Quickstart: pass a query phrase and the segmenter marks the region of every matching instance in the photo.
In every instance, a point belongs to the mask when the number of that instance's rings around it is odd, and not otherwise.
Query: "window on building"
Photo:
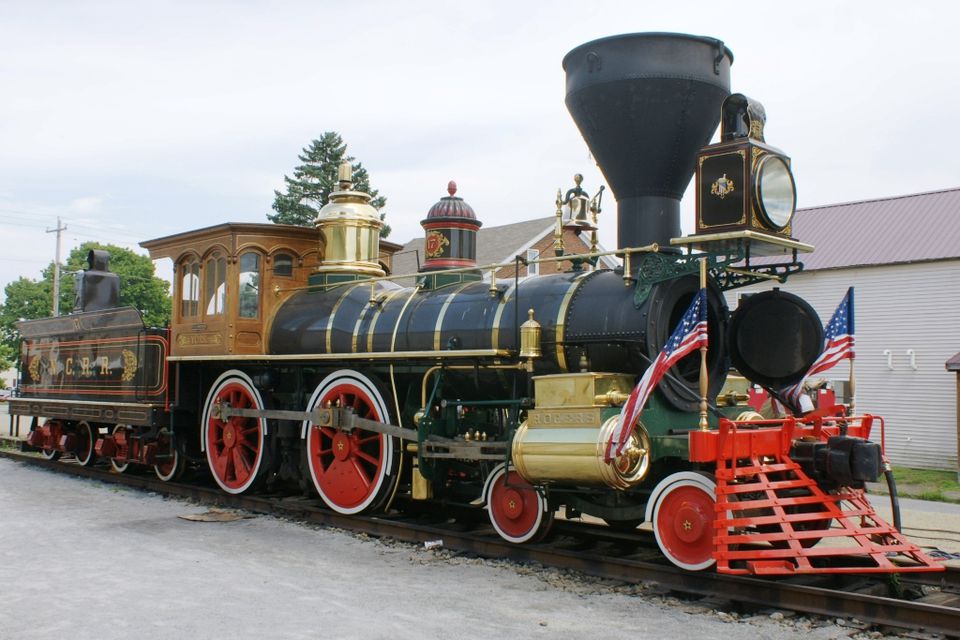
[[[180,309],[181,317],[196,317],[199,313],[200,287],[200,262],[195,258],[190,258],[181,266],[181,307]]]
[[[532,276],[540,275],[540,264],[533,261],[540,259],[539,258],[539,250],[535,249],[527,249],[526,259],[528,260],[527,271],[527,275]]]
[[[293,275],[293,258],[290,254],[282,253],[276,255],[273,260],[273,274],[276,276],[289,277]]]
[[[226,290],[226,259],[215,254],[205,262],[205,288],[206,316],[222,315],[224,311]]]
[[[255,318],[259,317],[260,265],[260,256],[252,252],[242,254],[239,261],[239,318]]]

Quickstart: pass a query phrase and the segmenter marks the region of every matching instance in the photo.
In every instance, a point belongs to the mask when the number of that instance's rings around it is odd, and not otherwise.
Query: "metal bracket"
[[[708,269],[721,290],[725,291],[769,280],[786,281],[788,277],[802,271],[804,267],[797,259],[797,251],[793,251],[792,262],[751,265],[750,256],[743,242],[737,242],[735,246],[721,252],[696,254],[692,253],[678,254],[658,252],[639,254],[636,258],[636,270],[632,275],[636,280],[634,296],[634,304],[637,309],[644,304],[655,284],[687,275],[693,275],[698,272],[700,259],[707,259]],[[744,266],[734,268],[733,265],[744,262]]]
[[[699,264],[701,259],[707,259],[708,269],[715,273],[721,271],[727,266],[735,263],[743,259],[742,253],[730,254],[673,254],[657,252],[639,254],[636,258],[636,270],[634,275],[637,281],[634,293],[634,306],[639,309],[646,301],[652,289],[655,284],[687,275],[696,275],[699,271]]]
[[[725,50],[724,41],[717,39],[714,43],[716,53],[713,62],[713,70],[715,75],[720,75],[720,66],[725,56]]]
[[[790,276],[803,271],[803,264],[799,262],[791,263],[757,265],[742,269],[726,269],[714,275],[721,289],[725,291],[769,280],[776,280],[782,283]]]

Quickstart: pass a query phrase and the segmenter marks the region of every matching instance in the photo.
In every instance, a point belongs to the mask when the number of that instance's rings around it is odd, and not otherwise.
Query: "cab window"
[[[293,275],[293,258],[290,254],[282,253],[276,255],[273,260],[273,272],[274,276],[289,277]]]
[[[242,254],[239,261],[239,318],[257,318],[259,314],[260,270],[260,256],[255,253],[250,252]]]
[[[200,289],[200,262],[196,259],[190,259],[183,264],[181,268],[181,307],[180,309],[181,317],[196,317],[199,313]]]
[[[215,255],[207,260],[205,267],[205,286],[206,316],[222,315],[224,311],[226,292],[225,286],[226,268],[226,259]]]

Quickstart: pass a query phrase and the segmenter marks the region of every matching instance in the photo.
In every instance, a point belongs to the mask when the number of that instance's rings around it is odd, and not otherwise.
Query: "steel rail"
[[[416,543],[441,539],[445,548],[495,558],[506,558],[520,562],[537,562],[547,566],[579,571],[585,574],[631,583],[656,582],[659,588],[756,606],[777,608],[830,617],[853,617],[866,623],[957,637],[960,632],[960,606],[947,606],[846,591],[783,580],[684,571],[669,564],[588,551],[564,549],[545,543],[530,545],[513,545],[492,534],[489,527],[465,531],[386,516],[346,516],[320,508],[319,503],[306,498],[263,495],[230,495],[205,486],[161,482],[152,475],[117,474],[107,470],[48,460],[7,450],[0,450],[0,456],[59,472],[147,490],[166,495],[194,499],[206,504],[249,510],[258,513],[291,517],[307,522]],[[909,582],[953,587],[959,583],[957,570],[948,568],[947,573],[918,579],[911,574]],[[639,543],[634,535],[612,533],[604,537],[608,545]],[[879,578],[872,576],[859,576],[866,580]],[[564,528],[571,532],[574,522]]]

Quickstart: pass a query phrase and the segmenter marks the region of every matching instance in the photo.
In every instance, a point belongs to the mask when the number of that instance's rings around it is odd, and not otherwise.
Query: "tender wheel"
[[[682,472],[669,476],[658,485],[653,494],[656,500],[653,512],[653,526],[657,542],[662,552],[674,565],[689,570],[701,570],[714,566],[713,549],[713,524],[716,518],[715,507],[716,486],[710,478],[696,473]]]
[[[344,514],[353,514],[380,507],[391,492],[396,479],[396,467],[400,457],[395,451],[395,438],[374,432],[358,429],[349,433],[326,427],[318,427],[309,422],[305,422],[307,460],[313,482],[321,498],[331,509]],[[342,370],[329,375],[317,386],[306,409],[310,411],[319,406],[335,406],[352,408],[358,417],[381,422],[389,422],[390,416],[386,403],[374,382],[359,372]]]
[[[96,461],[95,448],[97,437],[97,430],[85,421],[81,421],[76,425],[77,443],[74,454],[78,463],[83,466],[91,466]]]
[[[173,446],[169,438],[163,435],[159,440],[159,449],[172,453],[172,457],[160,464],[154,465],[154,469],[157,476],[161,481],[170,482],[177,480],[183,474],[186,464],[185,457],[180,454],[177,447]]]
[[[112,428],[111,433],[117,446],[117,453],[123,453],[123,457],[127,458],[129,451],[129,443],[128,438],[129,432],[126,426],[117,424]],[[118,462],[116,458],[110,458],[110,464],[114,471],[118,473],[125,473],[129,466],[129,462]]]
[[[224,404],[236,408],[262,409],[265,403],[249,377],[239,370],[230,370],[221,375],[214,383],[206,399],[202,420],[203,445],[211,472],[218,485],[227,493],[240,494],[251,488],[259,478],[263,459],[266,425],[266,420],[261,418],[231,417],[225,420],[214,416],[213,407],[218,404]]]
[[[50,436],[44,440],[51,441],[59,440],[59,436],[62,432],[61,424],[57,421],[49,420],[44,422],[44,425],[37,430]],[[62,452],[56,449],[41,448],[39,452],[42,457],[49,461],[56,461],[61,457]]]
[[[500,465],[491,474],[486,483],[485,494],[490,521],[497,532],[503,539],[513,543],[535,542],[546,536],[553,522],[553,513],[548,511],[548,504],[543,494],[521,478],[517,472],[511,469],[508,473],[504,465]]]

